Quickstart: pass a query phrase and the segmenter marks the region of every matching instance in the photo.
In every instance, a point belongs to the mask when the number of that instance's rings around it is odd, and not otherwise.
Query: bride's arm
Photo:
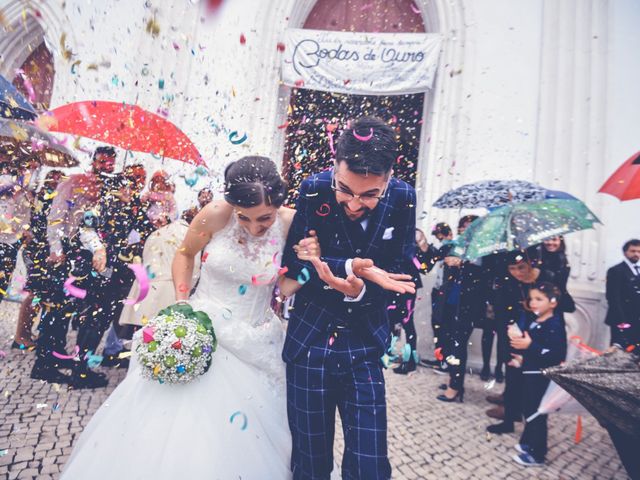
[[[282,295],[289,297],[295,294],[302,286],[297,280],[289,278],[284,275],[281,275],[278,281],[278,287]],[[294,216],[297,210],[284,207],[281,207],[281,217],[283,222],[284,236],[286,238]]]
[[[187,300],[191,289],[191,282],[194,266],[194,259],[206,245],[214,234],[222,229],[227,223],[233,210],[231,206],[222,200],[210,203],[201,210],[192,221],[179,249],[176,253],[172,265],[172,276],[176,300]]]

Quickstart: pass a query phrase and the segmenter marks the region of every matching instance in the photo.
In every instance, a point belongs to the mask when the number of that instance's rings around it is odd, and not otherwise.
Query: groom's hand
[[[293,248],[297,255],[299,260],[306,261],[312,261],[313,258],[321,258],[321,253],[320,244],[315,230],[309,230],[309,237],[304,238],[296,245]]]
[[[384,289],[400,293],[415,293],[415,284],[412,280],[411,275],[405,274],[399,274],[389,273],[375,266],[372,260],[368,259],[354,258],[352,264],[353,273],[358,277],[363,278],[376,284]]]
[[[364,281],[354,275],[350,275],[345,279],[337,277],[332,273],[326,262],[322,262],[318,257],[312,257],[310,260],[314,266],[318,274],[319,278],[332,288],[342,293],[348,297],[357,298],[364,287]]]

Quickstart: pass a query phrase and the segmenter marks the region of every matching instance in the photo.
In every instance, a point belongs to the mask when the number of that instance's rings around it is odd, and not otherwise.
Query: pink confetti
[[[57,358],[60,359],[66,360],[67,359],[74,359],[79,354],[79,350],[80,350],[78,345],[76,345],[72,354],[71,355],[61,354],[57,352],[53,351],[52,350],[52,355]]]
[[[421,14],[421,12],[419,8],[414,4],[412,2],[411,7],[412,11],[416,14]]]
[[[139,284],[139,293],[137,299],[128,299],[123,302],[127,305],[132,305],[137,304],[141,302],[145,299],[149,292],[150,285],[149,284],[149,279],[147,274],[146,269],[142,264],[128,264],[127,266],[133,271],[137,280]]]
[[[18,75],[22,78],[24,86],[28,93],[28,97],[29,101],[33,104],[36,100],[36,95],[31,81],[22,69],[16,69],[16,75]]]
[[[407,300],[407,316],[402,320],[403,324],[406,324],[410,319],[414,311],[414,309],[412,306],[412,302],[411,300]]]
[[[387,308],[388,312],[390,310],[394,310],[398,307],[395,305],[389,305]]]
[[[329,144],[330,150],[333,156],[334,155],[335,157],[336,152],[335,152],[333,135],[331,131],[328,131],[327,133]]]
[[[363,142],[369,141],[373,136],[373,128],[370,128],[370,131],[368,135],[366,136],[362,136],[357,133],[354,128],[353,133],[353,134],[355,138]]]
[[[320,216],[323,217],[328,216],[330,212],[330,205],[326,203],[325,203],[321,205],[319,209],[317,209],[315,213]]]
[[[253,275],[252,278],[252,284],[256,286],[264,285],[268,285],[269,284],[273,281],[275,277],[272,277],[268,279],[265,277],[268,277],[268,274],[259,274],[257,275]]]
[[[417,269],[419,270],[423,267],[417,258],[418,257],[413,257],[413,262]]]
[[[628,323],[622,323],[617,325],[617,328],[622,329],[627,329],[631,327],[632,326]]]
[[[64,287],[67,296],[72,296],[78,298],[83,299],[87,296],[87,291],[83,289],[77,287],[72,284],[76,278],[71,275],[64,283]]]

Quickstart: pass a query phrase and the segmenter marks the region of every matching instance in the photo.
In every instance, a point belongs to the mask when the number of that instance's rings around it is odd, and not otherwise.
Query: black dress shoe
[[[487,381],[489,380],[491,376],[490,369],[487,367],[483,367],[481,373],[480,372],[480,377],[482,381]]]
[[[514,426],[513,422],[508,422],[506,421],[501,423],[488,426],[487,431],[491,433],[497,434],[514,433]]]
[[[416,370],[416,365],[414,361],[407,361],[409,362],[404,362],[398,367],[394,369],[394,373],[398,374],[407,375],[407,374]]]
[[[74,389],[87,389],[102,388],[108,386],[108,381],[105,375],[89,370],[84,372],[76,371],[71,378],[70,386]]]
[[[420,362],[421,365],[427,367],[435,368],[440,366],[440,361],[436,360],[431,360],[421,359]]]
[[[119,354],[123,352],[119,352],[113,355],[104,355],[104,356],[100,365],[105,367],[128,368],[129,366],[129,358],[119,358]]]
[[[438,387],[439,390],[446,390],[448,387],[448,385],[446,384],[440,384]]]
[[[464,390],[459,390],[454,397],[448,397],[444,394],[438,395],[436,398],[441,401],[446,402],[452,403],[457,401],[461,403],[463,402]]]
[[[502,371],[502,369],[496,369],[495,372],[495,379],[497,383],[503,383],[504,381],[504,375]]]
[[[34,367],[31,372],[30,377],[37,380],[43,380],[49,383],[59,383],[57,384],[69,383],[72,379],[68,376],[59,371],[55,368],[49,367],[38,368]]]

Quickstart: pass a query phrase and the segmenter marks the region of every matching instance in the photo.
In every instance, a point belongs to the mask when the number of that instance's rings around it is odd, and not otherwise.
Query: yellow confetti
[[[160,28],[159,24],[155,21],[155,18],[153,18],[148,21],[146,25],[146,29],[147,33],[151,34],[154,38],[157,37],[160,32]]]

